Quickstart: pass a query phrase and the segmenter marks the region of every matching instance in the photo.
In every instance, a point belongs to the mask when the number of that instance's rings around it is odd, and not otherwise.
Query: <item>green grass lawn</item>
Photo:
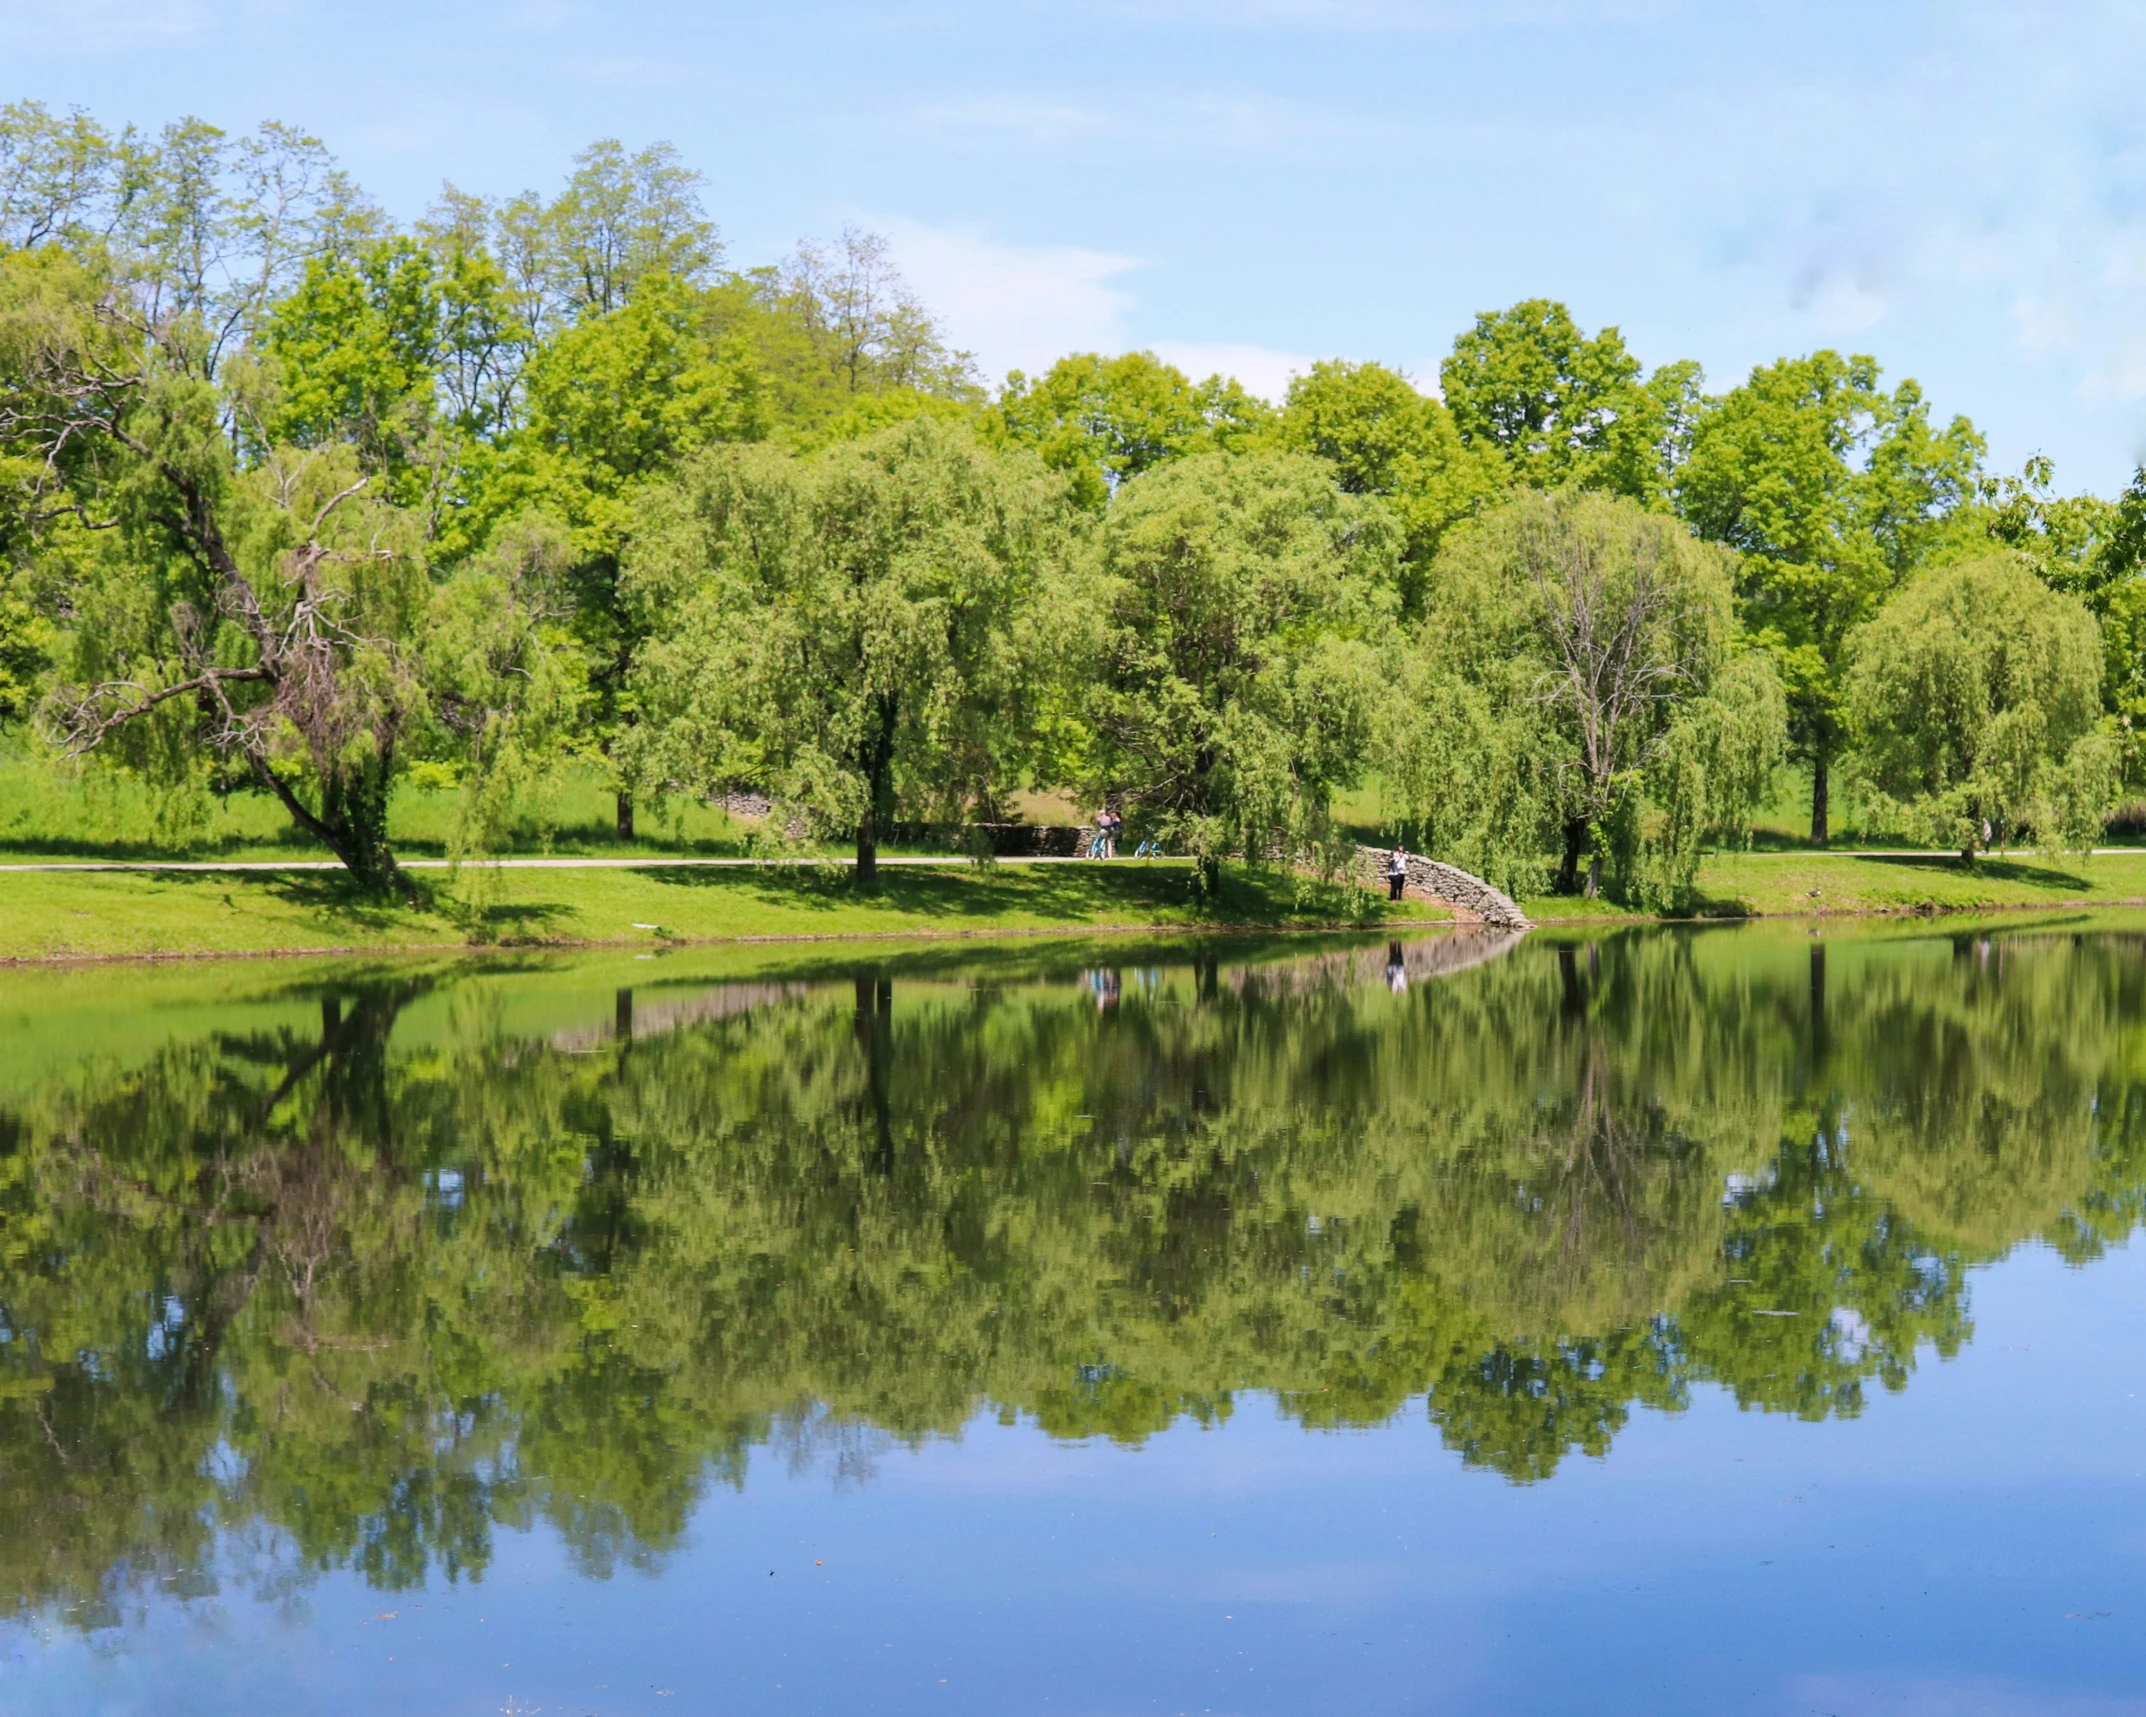
[[[0,861],[31,862],[42,859],[187,860],[320,858],[321,848],[291,824],[283,809],[263,794],[242,791],[225,798],[192,791],[161,804],[155,792],[116,771],[56,765],[26,752],[18,740],[0,741]],[[518,820],[508,851],[573,856],[614,856],[637,852],[701,856],[741,856],[749,829],[716,809],[682,798],[642,810],[636,843],[622,844],[615,835],[615,797],[594,769],[569,770]],[[403,783],[391,800],[389,833],[398,853],[410,858],[445,857],[462,806],[458,791]]]
[[[428,880],[433,903],[418,910],[359,894],[337,873],[17,873],[0,875],[0,960],[615,943],[655,944],[741,938],[1023,933],[1056,928],[1249,926],[1279,928],[1442,921],[1446,914],[1415,902],[1398,907],[1275,875],[1231,873],[1214,900],[1195,898],[1188,864],[976,866],[953,860],[944,865],[885,870],[876,894],[860,894],[848,872],[834,869],[501,870]]]
[[[1970,869],[1956,855],[1917,854],[1870,857],[1790,850],[1713,855],[1700,870],[1701,916],[1858,913],[2051,906],[2077,903],[2107,905],[2146,903],[2146,852],[2052,859],[2039,855],[1982,859]],[[1630,916],[1610,903],[1551,897],[1522,903],[1537,922]]]

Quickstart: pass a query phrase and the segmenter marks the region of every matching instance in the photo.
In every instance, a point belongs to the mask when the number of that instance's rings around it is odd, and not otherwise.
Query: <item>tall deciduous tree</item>
[[[1458,337],[1440,372],[1442,394],[1465,444],[1502,453],[1516,482],[1545,490],[1570,484],[1618,493],[1651,504],[1660,499],[1688,435],[1700,380],[1696,364],[1671,363],[1648,378],[1614,326],[1588,337],[1560,302],[1536,299],[1476,317],[1475,326]]]
[[[760,375],[739,341],[709,335],[696,293],[668,275],[652,275],[622,307],[563,329],[533,355],[524,375],[524,426],[494,463],[470,534],[539,512],[566,524],[573,550],[573,623],[585,660],[587,743],[608,759],[633,717],[631,680],[644,629],[619,585],[622,555],[650,489],[667,481],[690,454],[718,442],[759,440],[768,432]],[[616,785],[616,829],[621,840],[635,837],[634,800],[622,777]]]
[[[853,395],[895,389],[958,394],[975,392],[968,354],[947,349],[939,325],[900,272],[884,237],[848,223],[832,246],[804,240],[778,275],[782,302],[798,317],[810,340],[845,391]]]
[[[661,616],[631,680],[642,717],[629,748],[644,781],[705,792],[745,783],[765,788],[786,814],[853,835],[860,886],[874,884],[879,843],[900,808],[951,815],[989,805],[1018,778],[1043,704],[1044,634],[1060,619],[1066,526],[1061,486],[1030,456],[992,453],[961,428],[922,418],[806,460],[771,448],[715,449],[690,462],[673,488],[648,498],[650,516],[628,556],[628,594],[646,616]]]
[[[566,188],[554,199],[532,190],[494,205],[447,187],[432,223],[472,238],[483,233],[505,274],[521,320],[542,338],[561,324],[616,311],[629,300],[642,279],[656,273],[698,285],[710,277],[723,257],[720,235],[699,202],[702,175],[682,164],[673,145],[658,143],[631,154],[615,139],[602,139],[579,152]]]
[[[2048,588],[2015,556],[1999,555],[1938,569],[1913,581],[1849,640],[1848,703],[1862,739],[1861,766],[1909,827],[1972,858],[1978,849],[2004,844],[2030,827],[2045,844],[2091,845],[2114,793],[2118,762],[2114,739],[2100,723],[2101,640],[2097,623],[2081,602]]]
[[[1109,359],[1093,353],[1071,354],[1033,381],[1018,371],[1010,373],[988,424],[1007,441],[1036,448],[1048,465],[1070,474],[1080,504],[1100,511],[1117,486],[1166,461],[1196,453],[1250,446],[1271,425],[1272,409],[1233,380],[1217,374],[1198,384],[1148,352],[1133,352]]]
[[[1503,461],[1494,449],[1464,447],[1445,404],[1418,391],[1402,374],[1377,363],[1316,362],[1308,374],[1292,378],[1279,421],[1281,443],[1328,461],[1343,492],[1380,497],[1393,510],[1405,528],[1403,607],[1411,615],[1420,607],[1422,574],[1447,529],[1503,495],[1509,479]]]
[[[109,237],[121,216],[132,137],[116,137],[80,108],[58,116],[41,102],[27,101],[0,105],[0,246],[30,249],[49,243],[77,244]]]
[[[1824,352],[1763,366],[1703,414],[1674,484],[1678,509],[1702,534],[1743,554],[1747,624],[1774,650],[1789,694],[1794,745],[1812,769],[1811,839],[1820,845],[1829,838],[1831,770],[1849,738],[1845,706],[1846,642],[1942,537],[1951,514],[1972,496],[1983,445],[1964,416],[1935,429],[1919,387],[1910,380],[1886,394],[1874,359]]]
[[[2052,462],[2040,455],[2030,459],[2020,474],[1980,480],[1981,500],[1971,516],[1994,540],[2022,555],[2050,587],[2080,599],[2101,624],[2104,650],[2103,708],[2115,721],[2127,780],[2135,786],[2146,771],[2146,470],[2138,471],[2118,499],[2056,493]]]
[[[513,315],[496,268],[482,254],[444,250],[400,236],[368,243],[350,254],[314,259],[295,288],[268,310],[260,344],[274,371],[261,421],[247,426],[263,443],[316,447],[346,441],[398,499],[443,509],[465,499],[461,470],[474,449],[509,429],[527,335]]]
[[[1380,502],[1341,493],[1327,466],[1303,454],[1206,455],[1162,467],[1128,484],[1105,520],[1102,553],[1106,626],[1094,703],[1093,784],[1155,823],[1175,849],[1199,857],[1210,883],[1227,856],[1259,861],[1313,851],[1328,840],[1331,796],[1354,783],[1363,765],[1398,601],[1400,531]]]

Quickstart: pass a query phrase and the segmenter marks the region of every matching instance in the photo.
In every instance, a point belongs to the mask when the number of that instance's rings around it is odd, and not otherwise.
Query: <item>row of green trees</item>
[[[1211,872],[1225,857],[1334,863],[1336,793],[1376,780],[1392,820],[1419,844],[1506,883],[1673,898],[1689,891],[1701,844],[1740,835],[1788,756],[1809,768],[1813,839],[1828,838],[1835,772],[1849,766],[1883,817],[1967,852],[2025,837],[2090,840],[2136,756],[2128,725],[2146,706],[2146,483],[2115,502],[2055,496],[2047,464],[1996,480],[1966,419],[1939,426],[1912,381],[1887,390],[1873,361],[1825,352],[1768,366],[1716,397],[1690,362],[1646,371],[1611,327],[1589,335],[1546,300],[1483,316],[1455,342],[1434,395],[1377,363],[1317,363],[1275,407],[1220,376],[1197,383],[1147,354],[1076,355],[989,393],[866,232],[765,267],[731,268],[691,173],[667,147],[592,146],[560,193],[487,201],[450,188],[422,222],[397,229],[303,135],[273,126],[240,140],[187,120],[150,139],[21,104],[0,112],[0,708],[58,750],[145,774],[182,814],[209,786],[269,793],[368,884],[406,888],[386,837],[389,795],[409,775],[463,786],[465,846],[497,845],[536,782],[574,761],[609,774],[626,838],[639,801],[753,789],[778,801],[773,824],[854,839],[863,877],[893,821],[994,821],[1028,787],[1106,798]]]
[[[581,975],[450,970],[243,981],[192,975],[154,1011],[55,994],[47,1052],[11,1064],[0,1124],[0,1614],[50,1600],[92,1621],[131,1579],[200,1590],[222,1529],[391,1587],[483,1570],[494,1526],[550,1520],[589,1572],[658,1555],[680,1538],[703,1486],[830,1419],[860,1438],[954,1435],[981,1410],[1026,1416],[1052,1435],[1136,1440],[1261,1389],[1309,1425],[1375,1425],[1424,1396],[1437,1432],[1468,1462],[1525,1482],[1610,1445],[1636,1405],[1673,1410],[1708,1384],[1753,1410],[1841,1417],[1969,1338],[1968,1269],[2036,1236],[2081,1262],[2132,1230],[2146,1185],[2146,1095],[2135,1050],[2146,983],[2133,947],[2054,934],[1850,944],[1721,932],[1542,944],[1393,996],[1370,949],[1324,959],[1127,971],[1108,1011],[1074,975],[1004,972],[982,985],[886,970],[835,983],[657,984],[614,993]]]

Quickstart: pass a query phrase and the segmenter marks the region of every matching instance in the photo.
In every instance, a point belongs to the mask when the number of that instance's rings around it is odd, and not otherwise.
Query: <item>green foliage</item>
[[[1069,474],[1077,504],[1100,512],[1121,484],[1167,461],[1199,453],[1255,446],[1269,429],[1273,411],[1234,380],[1217,375],[1197,384],[1147,351],[1107,358],[1088,352],[1061,359],[1039,379],[1012,372],[986,421],[989,431],[1011,443],[1035,448],[1049,467]]]
[[[1013,788],[1127,792],[1203,857],[1329,845],[1328,798],[1373,764],[1396,817],[1435,850],[1532,890],[1549,867],[1660,902],[1688,898],[1701,845],[1739,838],[1773,765],[1781,697],[1824,839],[1831,769],[1851,745],[1847,640],[1918,574],[2004,544],[2102,622],[2102,699],[2124,773],[2146,771],[2146,475],[2120,500],[2055,494],[2046,460],[1993,480],[1966,418],[1938,428],[1913,381],[1884,390],[1875,361],[1826,351],[1765,366],[1715,400],[1690,362],[1646,370],[1614,327],[1590,334],[1545,298],[1477,317],[1441,368],[1442,400],[1378,363],[1317,362],[1275,410],[1223,375],[1196,382],[1149,353],[1075,354],[986,398],[974,367],[903,279],[884,238],[853,226],[767,266],[729,268],[697,174],[667,145],[591,144],[558,190],[490,201],[447,187],[423,221],[399,231],[344,177],[317,138],[275,123],[238,137],[188,117],[151,136],[23,101],[0,113],[0,722],[44,711],[46,736],[148,782],[173,836],[200,837],[211,791],[265,794],[304,832],[389,880],[384,810],[408,765],[468,786],[471,852],[524,825],[564,762],[611,772],[618,838],[635,838],[629,768],[651,792],[777,774],[814,818],[998,812]],[[762,442],[798,458],[732,459],[799,494],[900,447],[968,447],[997,448],[1012,513],[1055,519],[983,626],[1021,666],[955,669],[946,695],[874,676],[937,672],[916,616],[954,596],[900,597],[864,681],[775,694],[660,681],[643,648],[676,612],[629,594],[622,568],[671,555],[685,473]],[[1586,762],[1587,693],[1557,602],[1522,564],[1464,570],[1541,507],[1527,495],[1601,493],[1684,522],[1743,557],[1727,617],[1707,598],[1707,639],[1613,724],[1621,736]],[[964,588],[963,506],[893,522],[886,496],[860,508],[886,540],[817,550],[824,587],[846,566],[875,591]],[[704,674],[742,649],[706,612],[665,671]],[[2046,803],[2089,818],[2105,746],[2046,783]],[[838,677],[866,644],[790,644],[790,675]],[[669,725],[713,722],[693,756],[636,729],[645,699]],[[1032,454],[1082,517],[1069,523],[1013,469]],[[1350,571],[1322,595],[1303,576],[1338,530]],[[863,734],[899,727],[901,763],[857,764]],[[884,690],[924,725],[857,714]],[[801,709],[850,710],[808,742]],[[543,577],[508,575],[541,536]],[[794,569],[814,557],[777,541],[763,557]],[[1168,613],[1166,592],[1198,593],[1199,613]]]
[[[435,253],[405,236],[372,242],[353,255],[314,259],[295,290],[272,306],[261,347],[274,366],[274,386],[259,433],[264,446],[320,447],[344,441],[356,448],[364,469],[382,474],[398,498],[421,505],[454,476],[453,463],[470,441],[495,437],[509,424],[526,333],[507,306],[502,278],[487,258],[465,252]],[[411,470],[419,463],[435,468],[422,475]]]
[[[774,449],[726,450],[697,459],[651,508],[628,565],[627,592],[652,636],[632,680],[643,723],[632,737],[634,769],[646,785],[706,792],[753,783],[775,796],[779,814],[855,833],[861,880],[870,881],[880,833],[902,808],[942,816],[989,809],[1022,778],[1043,719],[1044,645],[1064,596],[1066,521],[1057,486],[1031,456],[991,452],[960,428],[923,417],[806,460]]]
[[[1983,442],[1964,416],[1935,431],[1918,386],[1905,381],[1889,395],[1880,390],[1876,361],[1826,351],[1765,366],[1703,413],[1673,483],[1679,512],[1704,536],[1745,556],[1745,626],[1773,652],[1788,691],[1793,744],[1814,765],[1812,839],[1828,838],[1828,771],[1848,739],[1845,678],[1847,638],[1945,537],[1949,519],[1973,494]]]
[[[493,205],[447,186],[427,225],[455,236],[457,248],[494,254],[507,281],[518,319],[542,337],[589,315],[607,315],[625,306],[645,278],[659,274],[690,284],[705,282],[723,256],[720,237],[698,200],[703,175],[682,165],[672,144],[658,142],[630,155],[616,139],[604,139],[579,152],[564,192],[549,201],[533,190]]]
[[[1504,462],[1492,450],[1465,447],[1443,402],[1419,393],[1402,374],[1377,364],[1335,361],[1316,362],[1307,375],[1293,378],[1278,425],[1281,444],[1328,460],[1344,493],[1378,496],[1398,516],[1407,534],[1404,557],[1409,569],[1402,588],[1404,613],[1412,618],[1420,610],[1422,574],[1448,528],[1503,496],[1509,479]]]
[[[1166,465],[1127,485],[1105,520],[1102,537],[1104,635],[1093,698],[1092,784],[1161,831],[1171,851],[1200,857],[1210,873],[1224,855],[1263,861],[1324,854],[1331,841],[1331,794],[1353,783],[1363,765],[1397,604],[1399,530],[1377,501],[1341,493],[1325,465],[1304,455],[1267,453],[1193,458]]]
[[[586,688],[572,634],[571,547],[555,522],[536,514],[502,529],[487,554],[465,565],[433,591],[423,636],[422,659],[429,707],[447,742],[433,748],[455,759],[463,803],[449,850],[455,860],[480,859],[507,846],[521,814],[534,806],[541,813],[549,784],[572,742]]]
[[[1559,890],[1611,891],[1648,904],[1688,905],[1703,839],[1740,837],[1782,754],[1780,687],[1764,657],[1734,649],[1733,561],[1666,518],[1619,497],[1526,495],[1453,536],[1432,569],[1429,607],[1417,645],[1428,659],[1392,724],[1390,784],[1430,851],[1463,854],[1526,892],[1535,891],[1544,850],[1562,847]]]
[[[55,633],[30,600],[14,588],[0,587],[0,725],[23,721],[32,708],[40,680],[49,662]]]
[[[2115,796],[2118,760],[2113,737],[2098,720],[2102,654],[2098,625],[2082,603],[2045,587],[2015,556],[1993,556],[1928,572],[1889,602],[1850,642],[1849,700],[1862,738],[1861,766],[1907,826],[1962,853],[2011,844],[2029,830],[2045,844],[2090,847]]]
[[[1474,327],[1457,338],[1439,373],[1443,398],[1464,444],[1502,454],[1514,483],[1543,490],[1567,486],[1608,490],[1651,505],[1659,502],[1688,434],[1701,376],[1693,363],[1669,364],[1648,379],[1613,326],[1586,337],[1563,304],[1537,298],[1477,317]]]
[[[665,479],[691,454],[715,442],[760,439],[767,433],[758,374],[738,345],[708,336],[695,295],[669,275],[646,278],[635,296],[616,310],[588,318],[560,334],[534,354],[525,376],[525,422],[487,492],[491,507],[543,508],[568,522],[583,562],[616,557],[630,532],[644,486]]]
[[[2025,557],[2050,587],[2080,599],[2101,623],[2104,648],[2102,708],[2114,721],[2125,781],[2135,786],[2146,774],[2146,470],[2140,471],[2115,502],[2090,495],[2064,496],[2054,493],[2052,463],[2040,456],[2029,460],[2021,476],[1983,480],[1980,513],[1987,536]]]

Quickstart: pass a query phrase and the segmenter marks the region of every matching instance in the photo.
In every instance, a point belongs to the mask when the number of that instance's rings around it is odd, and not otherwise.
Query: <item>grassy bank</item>
[[[2146,852],[2052,859],[2037,855],[1980,861],[1969,868],[1956,855],[1924,854],[1865,856],[1804,851],[1758,852],[1711,856],[1700,868],[1700,917],[1929,911],[2146,903]],[[1538,922],[1631,916],[1610,903],[1551,897],[1524,902],[1525,911]]]
[[[939,866],[888,869],[876,894],[861,894],[842,868],[509,869],[427,877],[428,903],[413,909],[357,893],[338,873],[28,872],[0,874],[0,960],[687,943],[757,938],[1022,935],[1039,931],[1142,927],[1178,930],[1234,926],[1281,930],[1443,920],[1443,911],[1414,902],[1397,909],[1276,875],[1231,872],[1217,898],[1195,897],[1189,867],[1180,863],[976,867],[953,859]],[[2033,856],[1962,865],[1956,856],[1758,852],[1711,857],[1701,869],[1701,918],[2146,904],[2146,852],[2053,860]],[[1522,903],[1536,922],[1611,922],[1636,916],[1613,903],[1550,897]]]
[[[436,881],[431,904],[416,910],[356,893],[337,873],[17,873],[0,875],[0,960],[638,942],[648,944],[758,937],[1018,934],[1054,928],[1251,926],[1277,929],[1441,919],[1445,914],[1417,902],[1356,917],[1360,899],[1337,890],[1295,886],[1288,877],[1232,873],[1212,900],[1193,895],[1191,867],[1177,863],[976,867],[954,860],[946,865],[886,870],[876,894],[860,894],[847,872],[833,869],[502,870],[464,878],[456,890]]]

